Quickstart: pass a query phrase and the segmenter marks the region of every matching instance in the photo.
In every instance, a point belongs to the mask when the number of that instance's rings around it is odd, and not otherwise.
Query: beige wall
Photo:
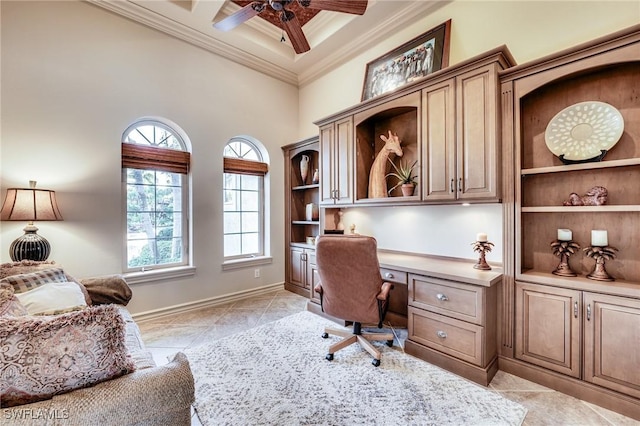
[[[454,64],[505,44],[519,64],[536,59],[636,24],[640,22],[640,1],[471,1],[461,0],[443,5],[428,16],[417,17],[416,22],[372,49],[355,57],[349,62],[300,89],[300,136],[305,137],[318,132],[312,122],[359,103],[366,63],[447,20],[452,19],[450,63]],[[474,257],[469,245],[478,232],[487,232],[496,246],[487,259],[494,261],[502,261],[502,213],[500,205],[469,206],[451,206],[357,209],[348,209],[344,216],[345,226],[355,223],[360,232],[376,236],[380,247],[449,256]]]
[[[2,124],[0,162],[3,194],[7,187],[26,186],[31,179],[37,180],[39,187],[56,190],[64,222],[39,222],[40,232],[52,245],[51,259],[63,265],[71,274],[82,277],[121,272],[123,259],[120,148],[121,134],[131,122],[142,116],[158,116],[168,118],[180,126],[189,136],[193,149],[192,183],[195,277],[135,286],[130,310],[137,312],[175,305],[284,281],[283,227],[283,157],[280,147],[296,139],[298,109],[296,88],[84,2],[2,2],[1,42],[2,54]],[[261,141],[268,149],[271,162],[271,216],[273,265],[261,266],[261,278],[253,279],[253,268],[222,272],[222,222],[221,217],[222,149],[227,140],[235,135],[249,135]],[[12,240],[21,235],[25,223],[3,221],[0,236],[0,261],[9,262],[8,248]]]

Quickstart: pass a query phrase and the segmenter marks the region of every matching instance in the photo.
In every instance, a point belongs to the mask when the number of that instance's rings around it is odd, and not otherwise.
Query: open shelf
[[[635,166],[640,165],[640,158],[632,158],[628,159],[596,162],[576,164],[557,166],[542,167],[526,169],[521,170],[521,175],[524,176],[549,173],[554,173],[576,171],[589,170],[605,168],[611,168],[627,166]]]
[[[560,213],[581,213],[590,212],[599,213],[622,212],[640,212],[640,205],[604,205],[602,206],[546,206],[526,207],[522,207],[521,210],[524,213],[551,213],[555,212]]]
[[[296,186],[291,188],[293,192],[294,191],[299,191],[315,189],[319,188],[319,183],[314,184],[302,185]]]

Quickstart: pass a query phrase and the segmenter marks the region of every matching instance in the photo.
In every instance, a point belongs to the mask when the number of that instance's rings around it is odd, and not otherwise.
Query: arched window
[[[224,261],[256,257],[265,255],[265,176],[268,171],[268,166],[260,149],[257,142],[243,137],[231,138],[225,147],[223,153],[224,158],[223,211],[224,225]]]
[[[176,125],[165,120],[144,118],[135,122],[126,129],[122,138],[122,163],[126,218],[125,238],[126,242],[125,270],[130,272],[175,267],[189,264],[188,250],[189,238],[188,217],[189,195],[188,178],[190,162],[190,156],[187,137]]]

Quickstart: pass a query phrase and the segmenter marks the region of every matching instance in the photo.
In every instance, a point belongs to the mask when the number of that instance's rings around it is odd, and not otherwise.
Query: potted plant
[[[413,170],[417,163],[417,160],[413,162],[409,167],[408,163],[400,162],[399,166],[396,166],[389,158],[388,160],[392,166],[395,171],[389,173],[384,177],[392,176],[396,177],[400,181],[387,192],[390,193],[395,189],[400,186],[402,191],[403,196],[412,196],[416,185],[416,181],[417,175],[413,175]]]

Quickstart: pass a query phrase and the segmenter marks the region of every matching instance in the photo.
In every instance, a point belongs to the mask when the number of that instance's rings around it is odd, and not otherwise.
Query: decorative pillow
[[[48,267],[47,269],[38,270],[28,273],[11,275],[0,279],[0,283],[8,283],[12,285],[16,293],[23,293],[34,289],[45,284],[55,282],[73,282],[79,289],[82,293],[85,301],[84,305],[92,305],[91,299],[85,287],[72,277],[65,273],[62,268],[57,267],[55,268]]]
[[[49,269],[55,266],[55,261],[41,261],[24,260],[17,262],[12,262],[0,264],[0,279],[10,276],[15,275],[29,273],[44,269]]]
[[[93,306],[78,312],[54,316],[34,317],[30,316],[14,317],[0,317],[0,407],[7,407],[29,403],[50,398],[58,394],[93,385],[134,371],[134,364],[125,345],[125,322],[115,305]]]
[[[87,306],[84,296],[77,283],[63,282],[51,282],[39,286],[29,291],[21,293],[17,293],[16,296],[30,315],[53,315],[83,309]]]
[[[36,288],[47,283],[58,282],[63,282],[67,281],[66,276],[61,268],[51,268],[49,269],[23,274],[14,275],[3,278],[0,282],[5,282],[10,284],[13,286],[15,293],[23,293]]]
[[[15,295],[13,289],[10,285],[6,284],[0,284],[0,317],[5,316],[18,316],[27,315],[28,313],[24,306],[23,306]]]
[[[82,279],[81,282],[88,291],[93,304],[107,304],[114,303],[126,306],[132,297],[132,293],[131,289],[125,280],[122,275],[109,275],[107,276]]]

